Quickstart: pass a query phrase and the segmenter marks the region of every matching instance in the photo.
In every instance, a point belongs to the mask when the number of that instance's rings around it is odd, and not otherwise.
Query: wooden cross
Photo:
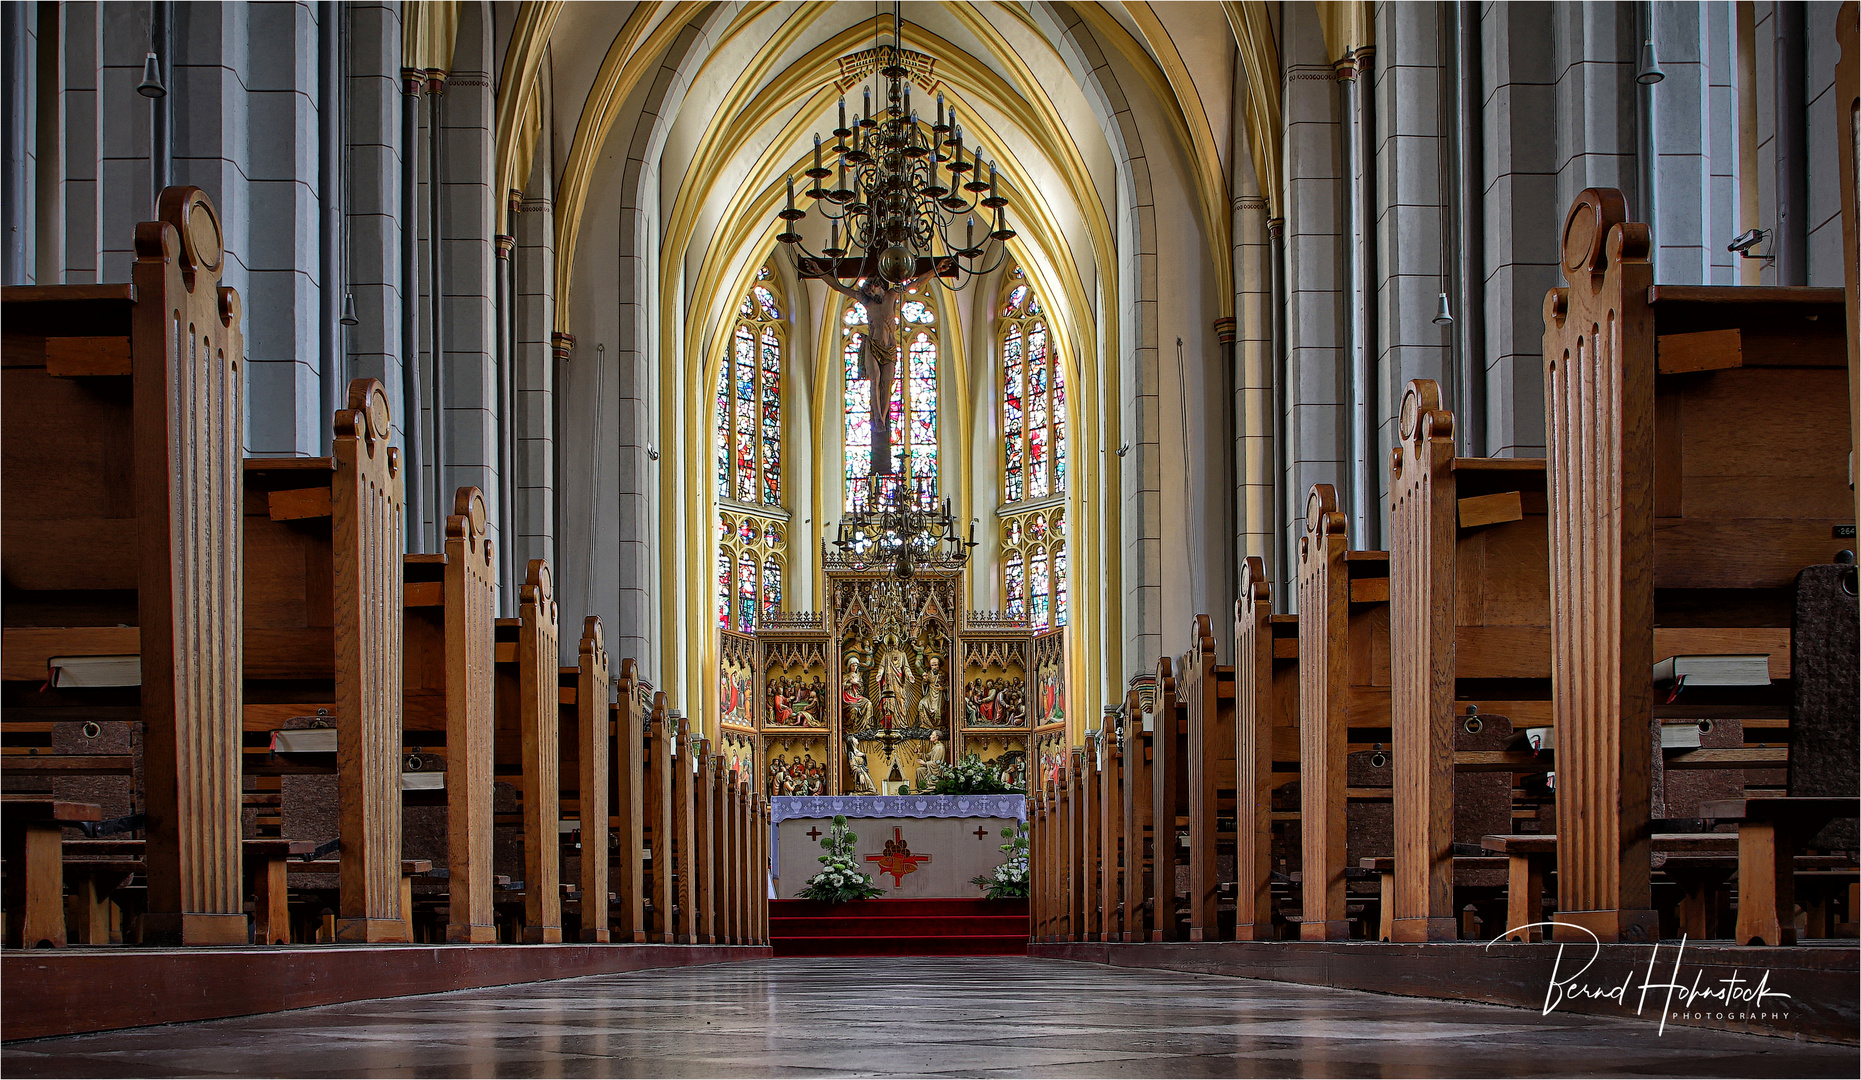
[[[809,833],[805,834],[812,840],[817,840],[822,834],[816,825],[810,829]]]
[[[980,826],[979,825],[974,834],[980,841],[986,838],[988,834],[986,829]]]
[[[865,856],[866,861],[877,863],[880,872],[894,877],[894,888],[902,887],[902,876],[916,872],[917,863],[931,861],[931,856],[912,854],[907,844],[902,838],[902,827],[894,827],[894,839],[887,840],[883,854]]]

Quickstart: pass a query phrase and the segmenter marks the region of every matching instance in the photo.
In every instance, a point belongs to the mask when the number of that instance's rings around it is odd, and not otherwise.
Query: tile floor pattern
[[[1662,1038],[1651,1023],[1397,997],[1242,979],[1017,958],[853,958],[783,960],[632,973],[324,1007],[293,1012],[21,1043],[0,1049],[0,1069],[7,1077],[330,1076],[676,1077],[799,1076],[1023,1076],[1054,1077],[1469,1076],[1854,1077],[1856,1048],[1673,1027]]]

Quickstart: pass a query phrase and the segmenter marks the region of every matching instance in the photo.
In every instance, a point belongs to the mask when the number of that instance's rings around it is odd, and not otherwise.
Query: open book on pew
[[[1671,686],[1675,688],[1710,686],[1769,686],[1769,654],[1723,654],[1719,655],[1683,655],[1670,657],[1655,663],[1653,671],[1653,681],[1658,686]]]
[[[58,688],[116,687],[141,685],[141,656],[137,654],[95,656],[53,656],[48,662],[53,686]]]

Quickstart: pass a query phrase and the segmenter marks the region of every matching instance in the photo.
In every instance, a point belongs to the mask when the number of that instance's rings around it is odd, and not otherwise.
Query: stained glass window
[[[842,317],[845,507],[850,511],[866,508],[872,491],[874,469],[871,454],[872,425],[878,421],[889,425],[893,474],[880,488],[881,494],[907,482],[927,507],[939,500],[939,323],[927,289],[924,293],[908,293],[900,304],[896,332],[901,360],[882,418],[874,415],[873,390],[865,375],[861,352],[869,325],[866,305],[850,302]]]
[[[1066,378],[1039,296],[1020,267],[1007,274],[996,315],[1001,377],[999,404],[1003,504],[1000,510],[1004,609],[1027,618],[1036,631],[1067,625],[1067,569],[1064,506],[1055,504],[1067,491]]]
[[[779,282],[766,265],[736,305],[717,384],[717,492],[721,506],[718,593],[718,624],[726,629],[752,630],[759,621],[781,609],[781,566],[785,556],[784,472],[783,377],[788,327]]]
[[[1065,494],[1066,461],[1064,373],[1038,296],[1018,266],[1009,274],[998,313],[997,337],[1001,359],[1000,416],[1002,437],[1003,499],[1007,505]]]

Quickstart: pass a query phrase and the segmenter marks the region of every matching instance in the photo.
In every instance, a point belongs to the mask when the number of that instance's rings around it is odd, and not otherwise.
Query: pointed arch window
[[[1003,610],[1026,616],[1037,631],[1067,624],[1067,562],[1064,521],[1068,455],[1065,421],[1066,389],[1064,369],[1053,342],[1046,311],[1023,270],[1017,266],[1007,275],[997,310],[996,338],[1000,359],[999,408],[1003,504],[999,512],[1000,524]]]
[[[777,279],[765,265],[738,303],[717,382],[716,459],[715,472],[720,509],[720,542],[718,560],[718,620],[721,628],[748,631],[780,609],[786,545],[782,403],[784,369],[788,355],[788,325]]]
[[[875,416],[872,384],[864,378],[860,352],[869,325],[866,304],[849,301],[841,320],[845,422],[843,432],[844,476],[844,505],[848,512],[866,508],[872,490],[874,469],[871,459],[872,423],[889,422],[894,474],[878,484],[881,496],[902,484],[909,484],[926,506],[936,504],[940,485],[939,460],[939,322],[928,293],[913,288],[899,306],[897,337],[901,356],[889,395],[889,408]]]

